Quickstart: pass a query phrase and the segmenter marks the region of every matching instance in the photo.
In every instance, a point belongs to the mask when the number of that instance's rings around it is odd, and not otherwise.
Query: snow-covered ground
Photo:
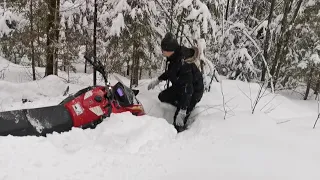
[[[299,180],[303,179],[314,180],[320,179],[320,174],[317,170],[320,165],[320,127],[312,128],[317,115],[317,104],[313,101],[303,101],[286,97],[279,95],[269,94],[262,98],[256,109],[255,113],[251,114],[250,96],[253,102],[258,91],[258,85],[240,82],[224,80],[222,83],[227,112],[225,120],[224,106],[222,104],[221,88],[219,83],[213,83],[211,92],[205,94],[192,116],[194,122],[189,130],[178,134],[170,123],[173,110],[170,106],[161,104],[156,97],[163,86],[158,86],[155,90],[147,91],[146,86],[150,80],[140,80],[140,93],[138,97],[142,102],[148,115],[137,117],[128,113],[114,114],[103,122],[95,129],[77,129],[61,134],[53,134],[46,137],[0,137],[0,179],[44,179],[48,180],[65,179],[75,180],[80,179],[122,179],[135,179],[139,180],[150,179],[175,179],[192,180],[196,179],[243,180]],[[71,83],[66,83],[67,74],[59,73],[61,77],[51,76],[35,81],[31,81],[31,69],[12,64],[0,58],[0,71],[5,68],[3,78],[0,82],[0,107],[2,111],[6,110],[46,106],[57,104],[63,99],[62,93],[69,85],[71,93],[92,84],[92,74],[71,74]],[[20,98],[26,98],[34,101],[23,104]],[[39,77],[43,76],[44,70],[38,67]],[[130,82],[124,78],[120,77],[126,83]]]

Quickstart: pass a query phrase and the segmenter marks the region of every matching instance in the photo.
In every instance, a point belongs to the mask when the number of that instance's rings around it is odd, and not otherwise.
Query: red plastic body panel
[[[107,106],[109,103],[105,96],[107,92],[103,86],[97,86],[93,88],[93,89],[83,93],[69,102],[66,103],[65,106],[69,111],[72,118],[74,127],[80,127],[98,120],[104,115],[108,115],[108,108]],[[120,113],[128,111],[137,116],[145,115],[143,107],[141,104],[134,105],[126,107],[119,107],[116,102],[111,102],[112,109],[111,113]],[[94,99],[98,96],[102,97],[100,103]]]
[[[105,108],[108,103],[107,99],[104,98],[105,93],[104,87],[99,86],[82,94],[64,105],[67,108],[71,115],[73,120],[74,127],[80,127],[87,124],[100,119],[102,115],[107,114],[108,112],[108,108]],[[101,97],[101,102],[96,101],[95,99],[96,95]]]

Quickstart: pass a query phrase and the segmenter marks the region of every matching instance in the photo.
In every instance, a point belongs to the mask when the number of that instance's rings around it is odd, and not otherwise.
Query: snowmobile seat
[[[12,111],[0,112],[0,136],[5,136],[9,135],[18,136],[26,136],[31,135],[40,136],[44,136],[49,133],[56,132],[63,132],[71,130],[72,126],[73,126],[73,122],[69,113],[66,108],[62,104],[57,106],[41,107],[42,108],[28,109],[16,110]]]
[[[84,93],[85,93],[95,88],[93,87],[95,86],[90,86],[88,87],[87,87],[83,89],[80,90],[73,95],[71,95],[69,96],[59,103],[59,105],[63,105],[67,103],[76,98]]]

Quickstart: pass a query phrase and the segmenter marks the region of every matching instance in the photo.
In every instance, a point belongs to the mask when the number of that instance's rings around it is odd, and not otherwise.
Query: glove
[[[159,79],[158,78],[149,83],[148,88],[148,90],[153,89],[154,89],[154,87],[160,83]]]
[[[186,116],[186,110],[180,110],[176,118],[176,125],[179,126],[184,126],[184,120]]]

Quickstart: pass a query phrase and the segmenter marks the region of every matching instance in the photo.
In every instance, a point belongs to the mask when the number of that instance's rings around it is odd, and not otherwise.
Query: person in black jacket
[[[202,97],[204,92],[204,85],[201,71],[198,63],[201,61],[197,61],[199,53],[197,48],[188,48],[184,46],[180,46],[177,41],[171,33],[167,33],[163,39],[161,43],[162,52],[164,56],[167,57],[167,61],[169,62],[168,69],[162,74],[148,85],[148,90],[152,89],[162,81],[169,80],[173,85],[161,92],[158,97],[161,102],[169,103],[177,108],[174,117],[173,123],[178,132],[180,132],[186,129],[187,120],[191,112]]]

